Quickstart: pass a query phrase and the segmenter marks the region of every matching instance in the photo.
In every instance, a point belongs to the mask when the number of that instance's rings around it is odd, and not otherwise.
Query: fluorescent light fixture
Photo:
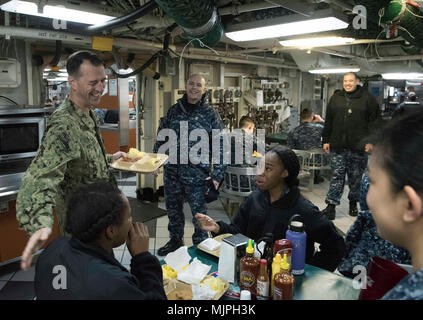
[[[131,68],[127,68],[129,69],[119,69],[119,74],[125,74],[132,73],[133,71],[133,69]]]
[[[71,9],[66,8],[62,6],[44,5],[42,12],[38,12],[38,7],[36,3],[25,1],[12,0],[1,5],[0,8],[5,11],[29,15],[39,16],[42,17],[69,21],[87,24],[100,24],[108,21],[114,18],[113,16],[110,16],[94,13]]]
[[[344,29],[348,27],[348,24],[340,13],[330,10],[321,10],[315,12],[311,17],[307,18],[301,15],[296,14],[275,18],[273,19],[261,20],[250,23],[244,23],[228,26],[226,32],[227,37],[235,41],[247,41],[272,38],[289,36],[303,34]],[[266,24],[266,26],[261,25]]]
[[[318,37],[316,38],[308,38],[300,39],[286,40],[280,41],[280,45],[287,47],[298,47],[306,49],[317,47],[331,46],[347,44],[355,41],[355,38],[339,37]]]
[[[67,69],[66,68],[62,68],[58,70],[60,72],[67,73]],[[44,72],[48,72],[52,71],[51,68],[46,68],[48,69],[44,69]]]
[[[313,68],[309,70],[310,73],[315,74],[344,74],[348,72],[356,72],[360,71],[360,68],[357,66],[340,66],[338,67],[333,67],[317,68]]]
[[[68,81],[68,77],[58,77],[56,78],[47,78],[48,81],[53,82],[59,82]]]
[[[423,81],[423,73],[385,73],[387,74],[382,74],[382,78],[388,80],[419,80]]]

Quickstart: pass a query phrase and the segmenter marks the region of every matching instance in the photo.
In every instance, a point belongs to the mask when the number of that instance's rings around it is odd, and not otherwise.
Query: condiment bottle
[[[285,253],[287,256],[287,261],[290,265],[290,270],[291,272],[292,264],[291,260],[292,256],[292,249],[293,249],[291,241],[290,241],[287,239],[281,239],[274,242],[273,255],[275,256],[278,252],[281,256],[282,257]]]
[[[257,300],[269,300],[269,290],[270,288],[269,277],[267,269],[267,260],[265,259],[261,259],[260,262],[260,270],[259,275],[257,279]]]
[[[273,296],[274,288],[274,279],[276,274],[280,272],[281,265],[282,259],[280,254],[276,254],[276,255],[273,260],[272,265],[272,276],[270,280],[270,291],[270,296]]]
[[[240,259],[240,290],[247,290],[251,292],[251,296],[255,298],[256,292],[257,278],[259,271],[260,263],[259,259],[254,257],[254,243],[250,238],[246,250],[246,255]]]
[[[287,262],[286,254],[281,264],[281,271],[275,275],[274,284],[274,289],[273,300],[292,300],[294,292],[294,282],[295,280],[293,275],[289,271],[289,265]]]
[[[266,259],[267,261],[267,267],[269,278],[271,278],[271,272],[272,268],[271,268],[274,255],[273,250],[273,234],[271,233],[266,233],[264,237],[258,240],[257,243],[259,243],[263,240],[265,242],[265,246],[262,254],[260,251],[258,247],[258,250],[261,254],[260,260],[261,259]]]

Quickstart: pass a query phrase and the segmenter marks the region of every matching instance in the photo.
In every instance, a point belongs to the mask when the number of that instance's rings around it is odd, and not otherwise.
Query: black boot
[[[357,203],[355,202],[350,202],[349,209],[349,215],[355,217],[358,215]]]
[[[333,220],[335,219],[336,212],[335,207],[336,206],[332,204],[328,204],[326,208],[322,211],[323,213],[328,219]]]
[[[164,256],[171,252],[172,252],[184,245],[184,243],[182,239],[177,239],[171,238],[163,247],[159,248],[157,252],[159,256]]]

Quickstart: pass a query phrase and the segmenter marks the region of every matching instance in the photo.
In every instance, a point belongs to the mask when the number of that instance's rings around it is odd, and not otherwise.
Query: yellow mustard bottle
[[[278,253],[277,253],[273,260],[272,265],[272,275],[270,289],[270,296],[273,297],[274,289],[274,279],[276,274],[280,272],[282,260],[281,255]]]

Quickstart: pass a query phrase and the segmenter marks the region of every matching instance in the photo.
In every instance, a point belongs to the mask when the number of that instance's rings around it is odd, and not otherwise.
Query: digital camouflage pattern
[[[200,229],[198,225],[197,220],[194,216],[197,213],[201,213],[205,214],[207,212],[204,199],[206,190],[206,185],[205,181],[196,181],[195,183],[189,184],[183,182],[178,179],[178,176],[168,172],[164,176],[164,190],[165,202],[169,221],[168,228],[171,239],[182,239],[184,236],[185,216],[183,212],[184,201],[188,202],[193,216],[192,220],[194,227],[194,233],[192,236],[193,244],[197,244],[209,237],[208,236],[207,232]]]
[[[367,267],[370,260],[374,255],[391,261],[396,263],[407,264],[411,264],[411,257],[407,250],[396,246],[380,237],[377,232],[377,226],[367,205],[366,198],[369,187],[369,179],[367,173],[363,175],[361,184],[359,201],[361,210],[358,215],[354,223],[348,231],[345,238],[346,248],[346,254],[338,267],[338,271],[347,276],[352,278],[357,275],[353,275],[353,268],[358,265]]]
[[[223,164],[223,143],[219,143],[220,160],[220,164],[213,164],[213,171],[211,167],[212,159],[212,129],[224,130],[225,128],[218,113],[213,108],[206,104],[204,100],[205,96],[195,105],[189,105],[186,100],[186,94],[176,104],[171,107],[166,116],[161,118],[158,133],[164,129],[169,129],[176,133],[177,139],[177,164],[166,163],[164,167],[165,171],[177,172],[180,178],[186,182],[190,183],[203,177],[211,176],[213,180],[222,181],[226,165]],[[188,124],[188,135],[194,130],[199,129],[207,131],[209,139],[209,161],[206,165],[205,163],[194,164],[189,161],[189,156],[187,164],[181,164],[180,157],[189,155],[192,149],[200,139],[199,137],[196,141],[188,141],[188,146],[181,145],[180,138],[180,130],[181,122]],[[157,153],[159,148],[166,142],[157,140],[154,147],[153,152]]]
[[[382,297],[382,300],[423,300],[423,269],[420,270],[403,278],[397,285]]]
[[[349,192],[348,197],[350,202],[357,202],[359,198],[361,179],[367,165],[367,155],[360,153],[347,150],[342,151],[331,151],[330,154],[332,177],[328,193],[325,200],[326,203],[335,205],[339,205],[344,189],[346,173],[348,177]]]
[[[376,225],[370,211],[360,211],[354,223],[347,232],[345,239],[346,247],[347,251],[345,256],[338,267],[338,271],[347,276],[352,278],[358,274],[353,275],[353,268],[358,265],[366,267],[374,255],[396,263],[407,264],[411,264],[411,257],[407,250],[400,248],[385,240],[379,237]]]
[[[292,149],[303,150],[318,149],[322,149],[322,133],[324,126],[320,123],[314,123],[302,122],[299,126],[295,128],[288,133],[287,141],[287,145]]]
[[[25,174],[18,195],[16,205],[19,227],[31,235],[38,230],[44,227],[52,228],[54,220],[53,213],[54,208],[58,221],[61,234],[65,234],[64,230],[67,199],[77,186],[82,183],[91,183],[100,179],[116,182],[108,168],[108,164],[112,156],[106,154],[98,123],[97,117],[92,110],[89,116],[83,113],[73,102],[66,98],[60,107],[50,117],[37,155],[33,160]]]
[[[183,205],[184,201],[188,201],[193,215],[198,212],[206,214],[205,197],[206,187],[206,183],[205,179],[210,176],[215,181],[222,182],[226,165],[223,164],[223,139],[219,137],[221,143],[219,144],[220,158],[220,164],[213,164],[213,171],[211,166],[212,148],[212,129],[224,130],[225,128],[218,113],[211,107],[205,103],[204,97],[194,105],[188,104],[185,95],[177,103],[170,108],[166,116],[162,118],[158,129],[158,133],[164,129],[169,129],[174,131],[177,136],[177,164],[168,163],[164,165],[164,193],[167,212],[169,219],[168,229],[171,238],[182,239],[184,234],[184,223],[185,217],[183,211]],[[210,152],[209,156],[210,162],[206,164],[204,163],[194,164],[189,161],[187,164],[181,164],[180,157],[188,155],[191,149],[199,141],[188,141],[188,148],[181,147],[180,138],[180,122],[187,122],[188,126],[188,134],[196,129],[202,129],[207,132],[210,140]],[[193,223],[195,227],[195,231],[192,237],[194,244],[197,244],[208,237],[207,232],[201,230],[198,226],[196,219],[193,217]],[[158,153],[159,149],[166,141],[156,141],[153,152]]]

